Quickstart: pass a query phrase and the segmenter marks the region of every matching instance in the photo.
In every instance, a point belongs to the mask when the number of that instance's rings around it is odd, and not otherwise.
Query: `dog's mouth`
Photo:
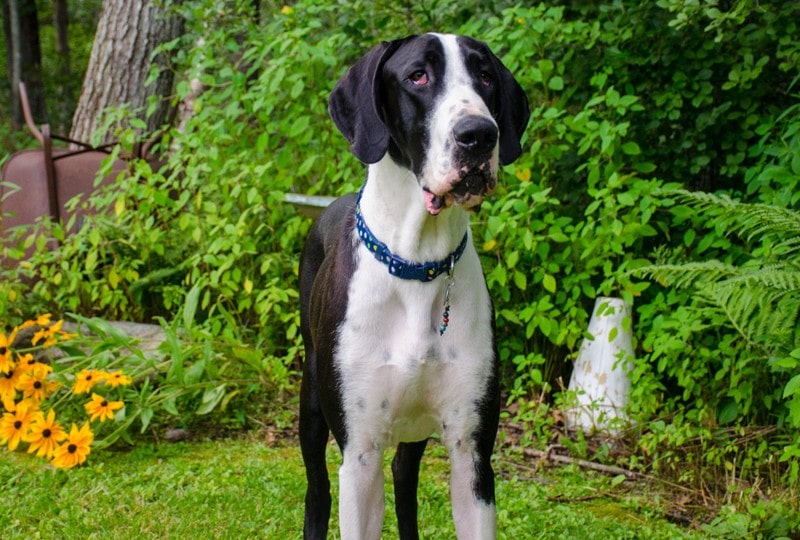
[[[431,215],[437,215],[443,210],[453,205],[459,205],[469,211],[478,211],[486,195],[493,193],[496,185],[496,179],[487,168],[469,170],[445,192],[440,194],[435,193],[427,188],[423,188],[425,197],[426,208]]]

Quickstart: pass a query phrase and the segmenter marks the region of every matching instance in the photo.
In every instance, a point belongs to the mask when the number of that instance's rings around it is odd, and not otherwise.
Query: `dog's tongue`
[[[426,190],[424,192],[426,207],[431,215],[437,215],[444,207],[445,203],[443,198],[431,192]]]

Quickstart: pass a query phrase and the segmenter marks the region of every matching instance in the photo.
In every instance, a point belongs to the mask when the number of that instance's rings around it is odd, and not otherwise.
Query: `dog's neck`
[[[439,261],[445,258],[457,248],[469,226],[469,214],[459,206],[450,207],[434,216],[427,211],[423,192],[414,174],[406,168],[399,165],[387,154],[382,160],[368,167],[367,180],[361,200],[362,215],[375,237],[384,243],[396,255],[413,262]]]

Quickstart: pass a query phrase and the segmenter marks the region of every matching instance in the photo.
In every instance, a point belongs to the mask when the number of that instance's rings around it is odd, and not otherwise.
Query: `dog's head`
[[[388,153],[394,161],[412,171],[423,191],[427,210],[433,215],[456,203],[468,209],[477,209],[485,196],[495,190],[498,164],[509,164],[521,154],[520,141],[530,114],[526,95],[511,74],[485,44],[472,38],[450,35],[427,34],[379,44],[348,70],[330,95],[329,110],[334,121],[350,143],[353,154],[365,163],[377,163]]]

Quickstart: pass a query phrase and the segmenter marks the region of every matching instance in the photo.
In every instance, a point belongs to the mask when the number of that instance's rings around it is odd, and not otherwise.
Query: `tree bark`
[[[90,141],[99,124],[102,112],[107,108],[128,104],[135,109],[142,109],[138,116],[147,123],[147,136],[163,125],[171,108],[170,100],[166,98],[172,91],[174,75],[164,58],[152,58],[153,51],[160,45],[180,36],[183,30],[183,21],[157,0],[104,0],[87,72],[85,76],[81,95],[73,120],[71,138],[82,141]],[[157,96],[158,104],[153,114],[146,116],[144,110],[148,105],[150,96]],[[151,68],[155,64],[158,70],[158,76],[150,85],[146,84]],[[109,142],[109,137],[103,134],[101,142]]]
[[[38,14],[35,2],[24,0],[6,0],[4,7],[5,28],[7,39],[7,60],[8,72],[11,88],[12,115],[16,124],[21,125],[22,117],[18,88],[19,82],[25,82],[33,117],[38,121],[44,120],[46,116],[46,111],[41,74],[41,50],[39,36]]]
[[[56,32],[56,50],[59,56],[59,70],[62,76],[67,76],[71,73],[70,56],[70,51],[68,39],[68,19],[67,0],[55,0],[54,5],[54,24]]]

